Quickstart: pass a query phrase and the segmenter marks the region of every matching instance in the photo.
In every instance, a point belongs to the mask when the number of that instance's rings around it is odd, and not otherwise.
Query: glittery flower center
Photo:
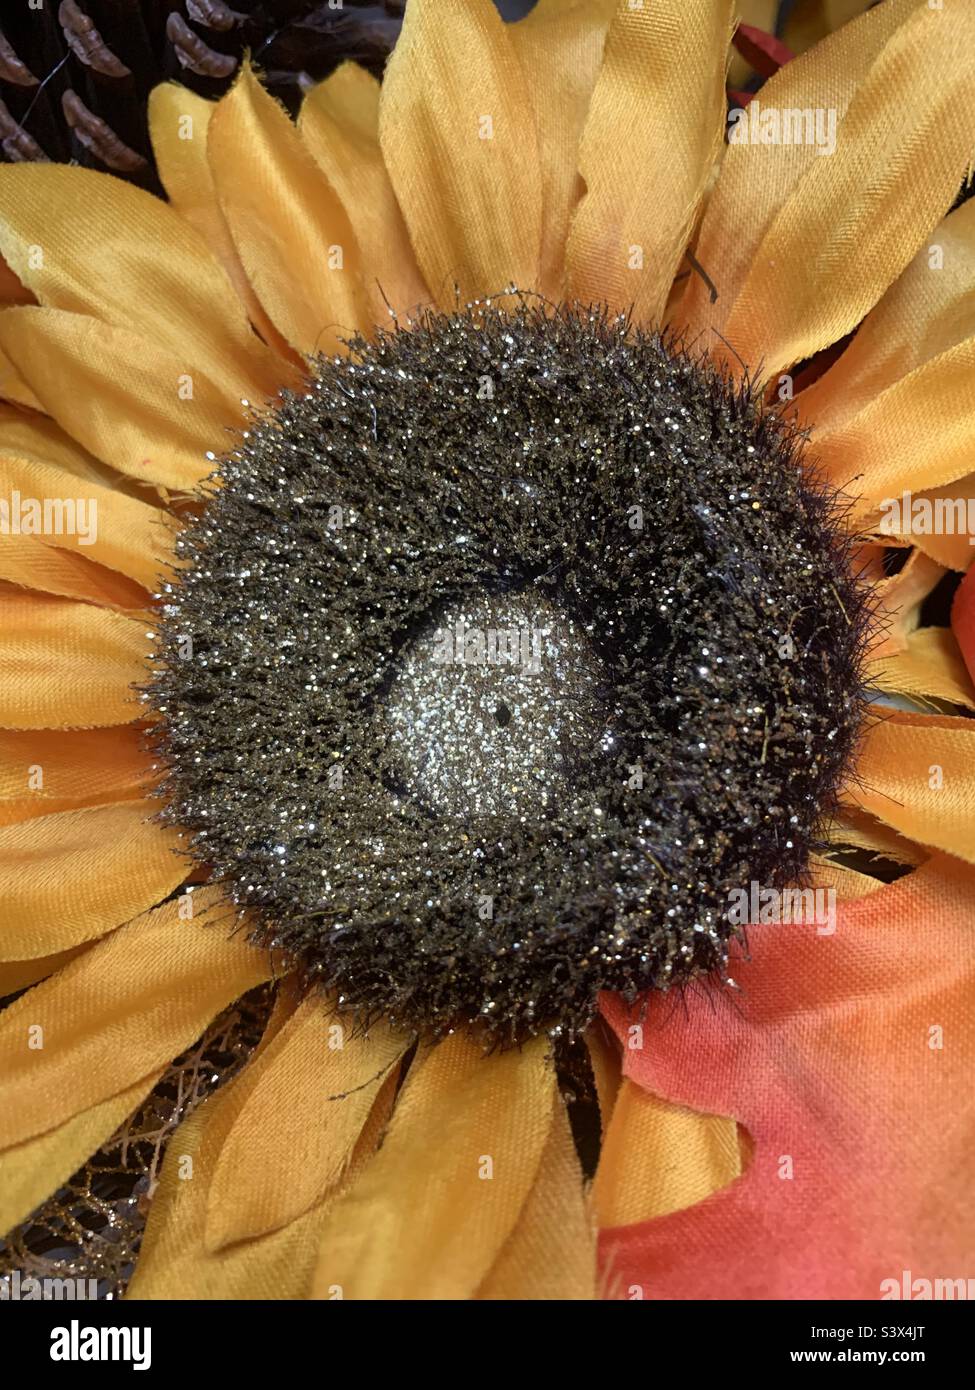
[[[669,341],[588,307],[539,308],[519,299],[420,321],[317,363],[303,393],[283,396],[224,459],[201,516],[177,540],[180,569],[165,591],[154,685],[168,819],[189,833],[191,849],[246,917],[256,943],[279,947],[360,1016],[397,1019],[434,1035],[476,1020],[507,1042],[538,1031],[574,1036],[591,1020],[601,989],[634,995],[728,970],[731,895],[754,883],[774,889],[801,881],[854,746],[861,718],[864,609],[835,497],[804,463],[802,439],[747,389]]]
[[[404,780],[437,812],[463,818],[497,816],[523,820],[530,815],[543,815],[560,799],[575,796],[574,778],[613,743],[601,690],[608,680],[589,638],[574,620],[545,599],[530,594],[493,596],[482,594],[449,608],[409,646],[386,703],[392,746],[402,755]]]

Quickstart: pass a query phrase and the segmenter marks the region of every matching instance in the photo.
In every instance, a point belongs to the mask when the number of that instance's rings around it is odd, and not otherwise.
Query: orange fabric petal
[[[298,1218],[336,1186],[348,1164],[380,1090],[411,1041],[383,1025],[372,1028],[367,1036],[353,1033],[319,992],[311,992],[258,1058],[251,1062],[236,1085],[239,1112],[220,1149],[210,1182],[206,1224],[206,1245],[212,1250],[268,1233]]]
[[[884,710],[883,715],[865,729],[856,765],[856,782],[845,791],[845,798],[912,839],[975,862],[975,724],[969,719],[950,716],[932,716]]]
[[[192,490],[215,466],[204,457],[209,449],[218,454],[231,446],[230,431],[244,427],[244,409],[228,385],[216,386],[186,358],[134,334],[90,318],[53,309],[27,307],[0,311],[0,345],[9,353],[47,411],[83,447],[125,475],[178,490]]]
[[[185,878],[189,864],[177,852],[178,836],[148,820],[158,809],[158,804],[137,800],[60,813],[0,828],[0,888],[6,908],[0,932],[0,958],[15,960],[49,955],[104,934],[168,896]]]
[[[422,274],[433,298],[445,308],[455,307],[455,284],[462,298],[499,294],[511,283],[529,291],[538,285],[542,222],[542,189],[535,127],[525,81],[510,34],[490,0],[459,0],[447,7],[430,0],[411,0],[384,78],[380,103],[380,139],[384,156]]]
[[[413,253],[406,227],[379,146],[379,84],[373,75],[353,62],[345,62],[328,78],[314,87],[304,99],[298,120],[300,136],[327,181],[343,205],[359,247],[372,322],[389,325],[389,304],[399,317],[411,314],[429,297]]]
[[[754,1139],[754,1152],[742,1178],[694,1207],[649,1221],[602,1231],[602,1264],[622,1298],[713,1299],[879,1299],[891,1277],[899,1285],[904,1269],[927,1278],[965,1275],[975,1235],[975,1215],[968,1197],[975,1174],[971,1077],[975,1056],[971,1003],[975,986],[975,877],[967,866],[940,856],[910,876],[839,908],[835,934],[820,937],[811,929],[770,925],[749,927],[750,962],[734,963],[741,994],[688,995],[683,1009],[657,994],[628,1011],[616,997],[607,997],[603,1010],[624,1043],[630,1022],[643,1021],[643,1048],[624,1052],[627,1075],[647,1091],[700,1111],[735,1116]]]
[[[301,353],[332,352],[358,329],[368,327],[362,305],[359,250],[342,204],[320,174],[284,109],[263,89],[247,61],[232,89],[218,104],[209,121],[207,152],[219,203],[246,274],[265,311],[288,342]],[[341,265],[337,262],[336,247],[341,251]]]
[[[0,591],[0,727],[15,729],[78,728],[129,723],[140,715],[140,706],[132,685],[147,678],[145,659],[149,647],[145,623],[116,612],[46,596]]]
[[[148,99],[149,130],[160,178],[170,201],[180,214],[203,238],[223,267],[250,319],[264,339],[282,359],[277,369],[283,372],[285,363],[297,367],[298,361],[265,312],[248,280],[219,203],[207,155],[209,122],[217,105],[175,82],[166,82],[154,88]]]
[[[555,1074],[546,1055],[547,1039],[535,1039],[520,1050],[487,1056],[463,1035],[453,1035],[416,1061],[408,1075],[383,1144],[351,1191],[334,1206],[325,1229],[315,1284],[319,1294],[336,1285],[351,1299],[459,1299],[471,1297],[487,1276],[516,1225],[537,1177],[551,1126]]]
[[[227,912],[182,921],[179,902],[170,902],[130,922],[48,980],[14,1002],[0,1016],[0,1054],[3,1058],[0,1116],[0,1143],[7,1147],[44,1132],[112,1096],[165,1065],[197,1039],[220,1010],[272,975],[270,954],[248,945],[242,936],[227,935],[234,916]],[[29,1046],[30,1028],[43,1028],[43,1047]]]
[[[143,338],[174,355],[186,357],[214,381],[232,380],[237,397],[274,394],[279,384],[274,357],[254,334],[221,268],[200,234],[162,200],[124,181],[93,170],[62,165],[26,163],[0,166],[0,250],[43,305],[94,318]]]
[[[151,758],[144,746],[144,733],[133,727],[57,732],[47,730],[15,732],[0,730],[0,824],[138,795],[151,779]]]
[[[586,189],[578,170],[579,145],[603,53],[606,34],[616,4],[614,0],[539,0],[526,16],[507,30],[522,68],[534,114],[542,183],[543,222],[538,289],[556,302],[563,297],[565,251],[571,215]]]
[[[633,309],[636,320],[651,324],[659,322],[722,142],[725,114],[724,76],[732,25],[731,0],[657,0],[636,8],[621,3],[611,23],[580,146],[579,169],[588,189],[573,217],[566,254],[568,294],[584,302],[605,301],[615,310]]]
[[[835,153],[814,159],[765,232],[725,326],[727,338],[743,361],[770,377],[835,342],[857,325],[913,258],[950,207],[971,164],[975,147],[975,70],[968,57],[975,44],[975,8],[958,7],[936,12],[924,4],[890,37],[857,90],[836,133]],[[911,110],[911,122],[900,119],[906,102]]]
[[[764,236],[780,211],[794,195],[803,176],[819,161],[815,145],[804,143],[774,146],[734,143],[725,150],[717,182],[705,209],[695,254],[719,292],[713,305],[708,287],[698,275],[690,275],[679,313],[693,332],[725,326]],[[917,6],[917,0],[888,0],[776,72],[761,88],[760,103],[779,110],[802,109],[835,110],[840,127],[853,97],[888,38]],[[713,349],[720,345],[709,336],[703,346]],[[797,277],[804,271],[802,261],[792,265]]]

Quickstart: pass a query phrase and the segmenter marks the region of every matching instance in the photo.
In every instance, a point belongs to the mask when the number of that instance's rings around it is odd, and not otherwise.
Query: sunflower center
[[[736,927],[728,907],[753,884],[776,889],[801,881],[854,746],[862,710],[863,595],[851,577],[841,511],[802,459],[803,442],[749,391],[670,342],[592,309],[537,310],[518,298],[510,310],[487,303],[352,344],[347,358],[319,359],[303,395],[285,395],[222,462],[202,514],[178,539],[179,575],[165,589],[154,683],[169,820],[189,832],[192,849],[249,920],[255,942],[278,946],[364,1018],[381,1014],[435,1034],[474,1020],[507,1040],[542,1030],[573,1036],[591,1019],[600,989],[633,995],[725,969]]]
[[[404,777],[436,811],[458,817],[503,816],[524,820],[528,815],[543,815],[556,799],[571,794],[573,771],[611,741],[599,694],[601,676],[599,660],[581,627],[543,597],[480,594],[449,608],[408,647],[385,708],[393,747],[403,755]]]

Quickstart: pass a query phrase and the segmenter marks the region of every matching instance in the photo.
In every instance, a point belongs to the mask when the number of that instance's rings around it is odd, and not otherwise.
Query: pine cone
[[[5,161],[44,160],[74,162],[114,173],[159,192],[147,127],[146,104],[149,91],[162,80],[177,79],[205,97],[216,98],[229,87],[245,49],[252,53],[270,90],[294,112],[305,86],[326,76],[342,61],[351,57],[380,75],[399,31],[405,0],[370,3],[346,0],[338,7],[324,0],[89,0],[50,0],[36,11],[25,4],[3,19],[0,34],[0,151]]]

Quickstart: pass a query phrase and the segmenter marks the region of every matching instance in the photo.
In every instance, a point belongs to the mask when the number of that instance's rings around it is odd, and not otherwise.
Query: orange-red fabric
[[[651,1221],[604,1230],[600,1241],[603,1276],[621,1298],[702,1299],[879,1299],[887,1279],[960,1277],[970,1273],[975,1236],[975,1212],[969,1197],[975,1174],[975,1098],[970,1081],[975,1058],[975,871],[948,856],[937,856],[913,874],[868,896],[839,905],[834,935],[818,935],[814,926],[757,925],[748,930],[752,960],[731,967],[742,993],[688,994],[684,1007],[658,994],[629,1012],[616,997],[605,996],[602,1011],[623,1041],[625,1074],[649,1091],[701,1111],[736,1116],[754,1140],[754,1152],[743,1178],[695,1206]],[[627,1028],[642,1021],[642,1040]]]

